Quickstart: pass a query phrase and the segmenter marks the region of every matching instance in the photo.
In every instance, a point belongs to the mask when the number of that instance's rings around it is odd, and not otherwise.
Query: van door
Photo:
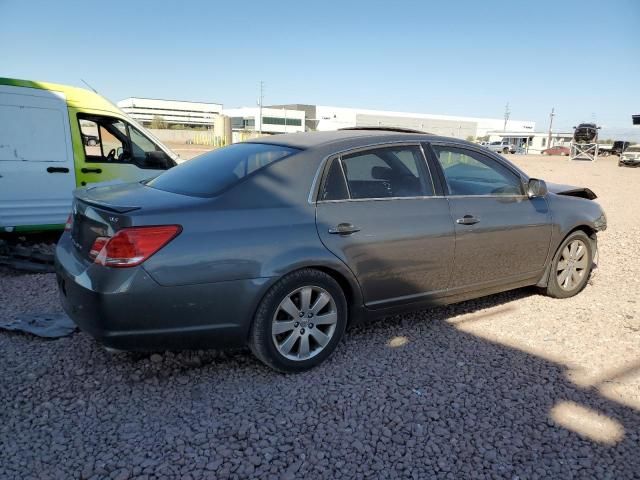
[[[71,207],[72,192],[76,186],[69,119],[66,100],[63,94],[44,90],[11,86],[0,86],[0,231],[24,230],[39,230],[49,228],[60,228],[65,222]]]
[[[128,181],[137,181],[154,177],[175,165],[174,161],[157,145],[132,125],[120,118],[102,115],[79,113],[77,118],[84,155],[77,167],[79,186],[83,186],[101,182],[117,180]]]

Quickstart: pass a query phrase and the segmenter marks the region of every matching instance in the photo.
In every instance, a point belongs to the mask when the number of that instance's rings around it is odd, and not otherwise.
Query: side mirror
[[[548,191],[547,186],[544,180],[532,178],[528,181],[527,188],[527,194],[529,198],[542,197],[546,195]]]
[[[146,161],[145,163],[148,168],[163,169],[167,169],[171,166],[170,163],[170,159],[167,154],[162,151],[152,151],[146,153]]]

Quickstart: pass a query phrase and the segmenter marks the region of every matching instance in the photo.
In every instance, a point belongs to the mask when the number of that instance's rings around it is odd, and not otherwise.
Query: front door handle
[[[81,171],[83,173],[94,173],[98,174],[102,173],[102,169],[98,168],[82,168]]]
[[[336,226],[329,228],[328,233],[333,234],[345,235],[349,235],[360,231],[360,229],[350,223],[341,223]]]
[[[479,222],[480,221],[478,218],[471,215],[465,215],[465,216],[456,220],[457,225],[458,224],[465,225],[473,225]]]
[[[48,173],[67,173],[69,172],[69,168],[63,167],[48,167],[47,170]]]

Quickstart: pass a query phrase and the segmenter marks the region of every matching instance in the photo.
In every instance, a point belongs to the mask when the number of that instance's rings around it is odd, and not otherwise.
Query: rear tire
[[[553,258],[547,286],[545,290],[545,294],[554,298],[568,298],[574,296],[584,289],[589,279],[593,265],[593,254],[591,240],[583,231],[579,230],[570,234],[561,244]]]
[[[329,274],[313,269],[303,269],[287,275],[277,282],[267,293],[262,300],[256,312],[249,336],[249,346],[256,357],[268,366],[278,371],[286,373],[296,373],[308,370],[320,364],[333,353],[344,333],[347,323],[348,308],[345,296],[339,284]]]

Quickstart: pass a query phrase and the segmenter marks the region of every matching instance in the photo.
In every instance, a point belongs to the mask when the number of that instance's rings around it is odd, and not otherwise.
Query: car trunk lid
[[[97,186],[86,189],[75,190],[72,211],[71,239],[78,257],[87,261],[92,261],[91,249],[98,237],[113,237],[117,231],[127,227],[145,225],[145,214],[168,208],[174,208],[195,203],[202,202],[202,199],[171,193],[148,187],[141,183],[128,183],[104,186]]]

